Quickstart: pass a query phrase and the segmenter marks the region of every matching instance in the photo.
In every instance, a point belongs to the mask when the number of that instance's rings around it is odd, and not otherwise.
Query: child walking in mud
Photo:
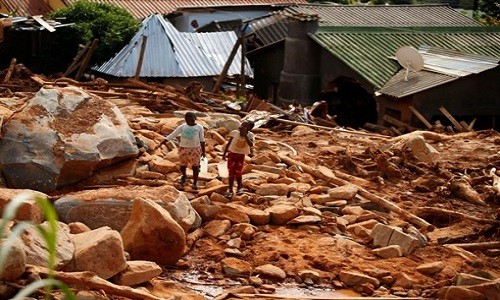
[[[227,144],[223,154],[223,159],[227,159],[229,175],[228,182],[229,187],[225,197],[232,198],[233,194],[233,189],[235,178],[237,183],[237,195],[243,194],[242,183],[242,173],[245,157],[247,155],[253,156],[254,135],[251,131],[255,124],[251,121],[245,121],[240,126],[238,130],[234,130],[229,133],[230,140]]]
[[[198,189],[197,184],[201,157],[205,157],[205,145],[204,128],[200,125],[196,123],[196,115],[192,112],[187,112],[185,115],[185,122],[179,126],[171,133],[165,137],[155,149],[157,149],[163,144],[175,138],[180,135],[180,141],[178,149],[178,153],[180,158],[180,170],[182,175],[179,181],[180,185],[184,185],[187,179],[186,172],[188,167],[191,167],[193,172],[193,179],[192,188],[196,190]]]

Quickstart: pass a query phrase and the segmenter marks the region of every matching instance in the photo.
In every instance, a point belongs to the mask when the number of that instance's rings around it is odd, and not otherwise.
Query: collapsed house
[[[91,68],[100,75],[110,80],[134,77],[165,83],[186,85],[190,82],[195,80],[202,83],[206,87],[213,87],[213,78],[220,74],[237,39],[235,32],[197,33],[184,33],[177,31],[174,26],[160,15],[156,14],[150,16],[143,21],[140,29],[128,44],[110,60],[99,66]],[[242,60],[241,51],[238,50],[228,70],[228,74],[241,74],[241,64]],[[244,71],[247,76],[254,76],[247,60],[244,60],[245,64]]]

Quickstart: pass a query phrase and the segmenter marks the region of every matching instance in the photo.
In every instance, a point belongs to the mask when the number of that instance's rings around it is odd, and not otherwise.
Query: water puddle
[[[204,275],[190,273],[190,274],[183,273],[174,275],[173,278],[177,283],[185,288],[204,296],[208,299],[212,299],[222,294],[229,289],[240,287],[244,284],[240,282],[229,278],[225,278],[218,280],[210,277],[208,274]],[[348,299],[354,297],[359,297],[361,295],[351,290],[337,290],[328,287],[314,286],[304,286],[292,283],[281,284],[276,283],[272,285],[276,288],[274,293],[269,295],[274,295],[274,298],[279,295],[288,298],[292,298],[294,297],[308,299],[306,298],[315,299]]]

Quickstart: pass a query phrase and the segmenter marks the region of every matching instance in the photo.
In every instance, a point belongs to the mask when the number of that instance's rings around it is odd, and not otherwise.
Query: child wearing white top
[[[227,158],[229,175],[228,180],[229,188],[226,194],[226,198],[232,198],[234,181],[236,178],[237,184],[237,193],[238,195],[243,193],[242,186],[242,173],[245,157],[247,155],[253,156],[254,135],[250,130],[254,127],[254,123],[251,121],[245,121],[240,126],[238,130],[234,130],[229,133],[230,139],[226,146],[223,156],[223,160]]]
[[[193,171],[193,181],[192,188],[196,190],[198,188],[197,185],[199,170],[200,158],[205,156],[205,145],[204,128],[200,125],[196,123],[196,115],[192,112],[187,112],[185,115],[185,123],[180,125],[171,133],[165,137],[155,149],[159,148],[162,144],[175,138],[180,134],[180,141],[178,151],[180,159],[180,168],[182,176],[179,182],[182,186],[187,181],[186,173],[187,167],[191,167]]]

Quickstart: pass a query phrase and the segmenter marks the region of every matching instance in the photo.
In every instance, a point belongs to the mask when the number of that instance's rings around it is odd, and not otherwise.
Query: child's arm
[[[204,128],[200,125],[199,140],[200,138],[200,145],[202,152],[202,157],[206,157],[205,144]]]
[[[245,137],[244,135],[246,141],[250,148],[254,147],[253,146],[253,140],[249,138],[248,133],[248,131],[246,135],[245,133]]]
[[[167,142],[178,136],[178,135],[182,133],[182,125],[180,125],[171,133],[164,138],[155,148],[156,149],[158,149],[162,145]]]
[[[231,143],[233,139],[233,138],[232,136],[226,145],[223,155],[222,159],[223,158],[224,161],[226,159],[226,155],[229,148],[229,146]]]
[[[202,152],[202,157],[206,157],[205,144],[205,142],[200,142],[200,144]]]

